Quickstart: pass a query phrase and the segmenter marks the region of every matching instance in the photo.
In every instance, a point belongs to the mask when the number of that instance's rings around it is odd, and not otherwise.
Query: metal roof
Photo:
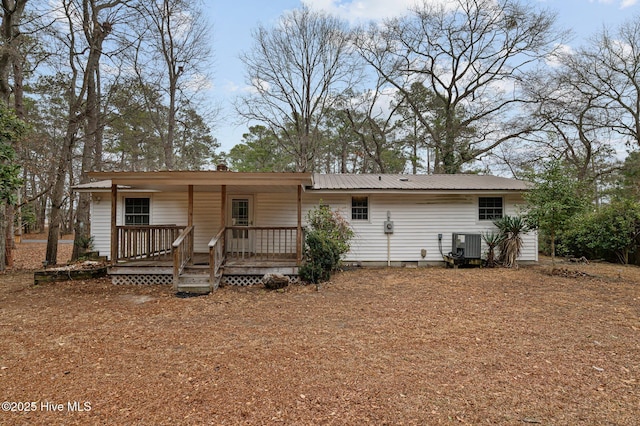
[[[111,192],[112,182],[111,180],[100,180],[102,181],[91,182],[83,184],[78,184],[71,187],[73,191],[82,192]],[[118,185],[118,189],[126,189],[131,188],[128,186]]]
[[[158,171],[136,172],[114,171],[116,172],[89,172],[88,175],[92,178],[102,180],[109,180],[118,185],[164,185],[168,186],[203,185],[272,186],[276,185],[295,186],[300,185],[307,186],[312,184],[312,173],[295,173],[275,172],[264,173],[221,171]]]
[[[315,173],[313,177],[313,184],[312,189],[317,190],[428,190],[453,190],[457,191],[470,190],[482,190],[493,191],[497,190],[516,191],[524,191],[530,188],[530,182],[513,179],[487,175],[458,174],[450,175],[419,175],[397,174],[321,174]]]
[[[273,190],[276,185],[284,185],[301,184],[307,186],[307,190],[330,191],[354,191],[358,190],[381,191],[527,191],[532,184],[526,181],[487,175],[456,174],[451,175],[368,174],[312,174],[252,173],[211,172],[215,174],[195,173],[152,173],[94,173],[95,177],[109,177],[113,178],[74,186],[74,190],[80,192],[110,192],[112,183],[117,183],[119,189],[126,189],[151,187],[155,184],[166,186],[190,184],[203,185],[214,185],[218,184],[268,186]]]

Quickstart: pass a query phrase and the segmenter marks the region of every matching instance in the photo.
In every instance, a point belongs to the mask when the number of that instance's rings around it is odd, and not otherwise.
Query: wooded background
[[[559,27],[554,12],[529,2],[513,0],[457,0],[445,8],[424,2],[402,17],[352,28],[337,17],[303,7],[284,13],[274,26],[260,25],[253,30],[253,46],[241,55],[250,92],[233,100],[237,115],[248,124],[242,143],[223,153],[214,133],[220,113],[202,96],[213,65],[212,29],[201,11],[202,3],[183,0],[58,0],[2,0],[0,51],[0,102],[4,104],[0,130],[3,215],[0,219],[6,243],[0,241],[0,268],[10,261],[14,233],[48,230],[47,263],[56,263],[58,236],[73,232],[76,242],[74,256],[89,242],[89,194],[72,194],[69,186],[88,182],[87,171],[109,170],[208,169],[223,161],[236,171],[309,171],[339,173],[490,173],[532,180],[560,162],[564,178],[582,183],[579,190],[595,209],[622,196],[638,199],[640,159],[640,16],[632,17],[619,27],[599,29],[581,47],[566,48],[571,32]]]

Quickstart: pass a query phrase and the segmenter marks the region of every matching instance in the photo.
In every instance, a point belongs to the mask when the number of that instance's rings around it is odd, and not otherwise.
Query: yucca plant
[[[495,249],[499,244],[501,236],[500,234],[492,231],[489,231],[482,234],[482,238],[485,243],[487,247],[486,267],[492,268],[496,266],[496,260]]]
[[[498,229],[499,233],[499,239],[498,246],[500,253],[499,260],[505,267],[518,267],[517,263],[517,259],[520,255],[523,244],[522,234],[528,232],[529,228],[525,219],[519,216],[505,216],[493,222]]]

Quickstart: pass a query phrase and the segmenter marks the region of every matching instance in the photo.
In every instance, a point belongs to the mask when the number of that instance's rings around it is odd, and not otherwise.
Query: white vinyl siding
[[[446,254],[451,251],[452,233],[481,233],[495,228],[490,221],[478,221],[478,197],[470,194],[432,195],[370,194],[369,199],[369,221],[352,221],[348,215],[344,215],[349,221],[355,233],[351,251],[346,257],[346,261],[387,262],[387,241],[389,241],[390,262],[416,262],[423,261],[436,262],[442,260],[438,244],[438,234],[442,234],[442,252]],[[521,260],[537,261],[537,237],[535,233],[530,233],[524,236],[524,245]],[[346,194],[341,198],[322,196],[323,203],[342,210],[351,203],[351,196]],[[521,202],[519,196],[503,196],[505,214],[517,215],[516,203]],[[387,237],[383,227],[388,211],[394,224],[394,232]],[[305,200],[305,209],[317,205],[320,198],[320,194],[310,194]],[[426,257],[422,258],[421,249],[428,251]]]
[[[119,199],[116,218],[117,225],[122,225],[124,221],[124,215],[123,202],[124,198],[141,197],[150,197],[150,225],[179,225],[186,226],[188,221],[188,193],[126,193],[122,192],[117,195]],[[217,233],[220,227],[220,194],[212,192],[194,192],[194,216],[193,220],[195,229],[194,249],[199,252],[207,252],[210,239]],[[94,239],[94,248],[99,251],[101,256],[110,256],[111,225],[111,199],[110,194],[101,193],[93,197],[91,216],[91,233]],[[97,200],[98,195],[101,199],[98,204]]]
[[[346,256],[346,261],[387,262],[387,237],[383,227],[388,211],[394,224],[394,231],[389,237],[391,262],[417,262],[422,261],[437,262],[442,260],[438,246],[438,234],[443,234],[442,250],[445,254],[451,251],[452,233],[479,233],[493,229],[492,221],[479,221],[478,216],[478,196],[502,196],[504,214],[516,215],[521,213],[517,205],[523,203],[521,196],[516,194],[407,194],[368,193],[368,221],[351,221],[351,197],[355,194],[306,191],[302,195],[302,219],[304,227],[309,210],[321,204],[325,204],[338,211],[350,222],[355,233],[351,252]],[[185,188],[185,192],[161,193],[118,193],[117,225],[124,223],[123,198],[127,196],[145,196],[150,198],[151,209],[150,220],[152,225],[165,224],[187,225],[188,216],[188,196]],[[297,223],[297,196],[296,192],[276,193],[256,193],[254,195],[254,226],[295,227]],[[220,192],[196,192],[194,198],[195,251],[208,252],[208,242],[220,229]],[[110,255],[110,194],[100,193],[100,203],[94,193],[91,213],[92,233],[95,248],[102,255]],[[524,236],[524,244],[520,261],[536,261],[538,257],[537,235],[532,231]],[[427,250],[427,256],[422,258],[421,249]]]
[[[194,198],[193,223],[195,232],[194,245],[195,252],[208,252],[208,242],[213,238],[220,228],[220,193],[212,192],[202,192],[194,191]],[[152,224],[159,225],[177,225],[186,226],[188,223],[188,195],[185,190],[185,193],[157,193],[153,194],[152,206]]]
[[[195,233],[194,236],[194,250],[197,252],[209,252],[208,244],[211,239],[217,234],[220,229],[221,224],[220,219],[220,212],[221,206],[220,193],[210,192],[194,192],[194,209],[193,224]],[[185,210],[185,222],[187,219],[187,213]]]
[[[264,193],[254,195],[254,222],[255,226],[266,227],[286,227],[297,226],[297,193]]]
[[[151,225],[179,225],[186,226],[188,221],[188,195],[186,191],[182,193],[173,192],[161,193],[154,193],[151,200],[152,206]]]
[[[111,195],[108,193],[97,193],[92,195],[92,201],[90,211],[91,233],[93,240],[93,249],[99,252],[99,256],[110,256],[110,251],[111,231],[110,227],[111,223]]]

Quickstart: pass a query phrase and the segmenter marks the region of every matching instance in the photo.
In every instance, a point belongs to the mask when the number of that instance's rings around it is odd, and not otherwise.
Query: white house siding
[[[261,226],[284,227],[297,226],[297,193],[261,193],[254,195],[254,222],[255,226]]]
[[[307,191],[303,194],[302,218],[304,226],[308,211],[322,203],[340,212],[351,224],[355,233],[351,252],[346,256],[346,261],[377,262],[436,262],[442,260],[438,244],[438,234],[442,234],[442,250],[445,254],[451,251],[452,233],[480,233],[494,228],[491,221],[478,221],[478,196],[498,196],[494,194],[408,194],[358,193],[369,197],[369,221],[351,221],[351,194],[323,193]],[[297,226],[297,194],[293,192],[283,193],[255,193],[254,198],[254,226]],[[123,223],[122,205],[124,197],[149,197],[151,201],[151,224],[166,224],[187,225],[188,197],[185,193],[119,193],[117,220],[118,225]],[[220,226],[220,194],[213,192],[194,192],[195,251],[207,252],[209,240],[216,234]],[[95,193],[92,205],[92,234],[95,248],[102,255],[110,255],[110,193]],[[520,261],[538,261],[537,236],[534,232],[524,235],[524,244]],[[514,215],[519,214],[518,204],[522,202],[519,194],[503,195],[505,214]],[[394,231],[388,239],[382,228],[387,217],[387,210],[394,225]],[[421,249],[426,250],[426,256],[422,258]],[[387,241],[389,241],[389,258],[387,254]],[[97,195],[101,198],[100,203],[96,199]]]
[[[122,208],[125,198],[139,197],[144,198],[150,198],[150,225],[186,225],[188,221],[188,197],[187,193],[170,192],[166,193],[142,193],[138,192],[132,193],[120,192],[116,218],[117,225],[121,225],[125,222]],[[208,252],[208,243],[220,227],[220,193],[202,192],[194,192],[194,226],[196,231],[194,245],[195,250],[201,252]],[[94,193],[91,212],[91,233],[94,243],[94,249],[104,256],[110,256],[111,232],[110,228],[111,220],[111,195],[107,193]],[[97,202],[97,197],[100,197],[100,202]]]
[[[254,225],[258,227],[297,227],[297,192],[287,192],[285,193],[260,193],[254,195]],[[263,232],[258,231],[255,236],[255,248],[258,253],[272,253],[276,252],[289,253],[295,253],[297,239],[296,233],[292,231]]]
[[[111,220],[111,193],[93,193],[90,213],[91,229],[91,236],[93,239],[93,249],[99,252],[99,255],[104,256],[110,256],[110,248],[111,232],[110,228]]]
[[[194,192],[194,214],[193,218],[194,232],[194,250],[197,252],[208,252],[208,243],[218,232],[221,226],[220,217],[221,202],[220,201],[220,193],[210,192]],[[187,216],[185,212],[185,221]]]
[[[177,225],[186,226],[188,221],[188,195],[186,191],[182,192],[173,192],[144,194],[135,194],[136,196],[150,196],[150,207],[151,211],[150,222],[151,225]],[[124,197],[130,197],[134,195],[122,195]],[[124,220],[121,216],[119,220]]]
[[[216,234],[220,226],[220,194],[213,192],[202,192],[194,191],[194,200],[193,222],[194,228],[194,251],[199,252],[207,252],[210,239]],[[186,226],[188,222],[188,195],[186,191],[182,192],[152,193],[148,194],[123,194],[122,197],[143,196],[150,197],[151,210],[150,225],[177,225]],[[119,211],[119,221],[124,221],[121,214]]]
[[[345,261],[376,262],[434,262],[442,260],[438,242],[438,234],[442,234],[442,252],[445,254],[451,251],[452,233],[480,233],[493,228],[492,222],[478,221],[478,194],[428,195],[388,194],[373,193],[367,194],[369,198],[369,221],[350,221],[350,194],[325,196],[318,194],[310,194],[305,200],[305,211],[317,204],[321,197],[324,204],[329,204],[332,208],[341,210],[350,222],[355,233],[351,251],[346,257]],[[535,234],[525,235],[525,242],[521,260],[537,260],[537,239]],[[515,203],[520,199],[515,196],[504,196],[505,214],[517,214]],[[384,223],[387,219],[387,211],[394,224],[394,232],[388,236],[384,233]],[[426,257],[422,257],[421,252],[426,249]]]
[[[350,219],[351,209],[351,199],[350,195],[338,194],[320,194],[309,192],[304,194],[303,199],[302,214],[303,224],[306,225],[306,218],[310,210],[319,206],[320,204],[325,205],[329,205],[333,210],[338,212],[347,219]]]

